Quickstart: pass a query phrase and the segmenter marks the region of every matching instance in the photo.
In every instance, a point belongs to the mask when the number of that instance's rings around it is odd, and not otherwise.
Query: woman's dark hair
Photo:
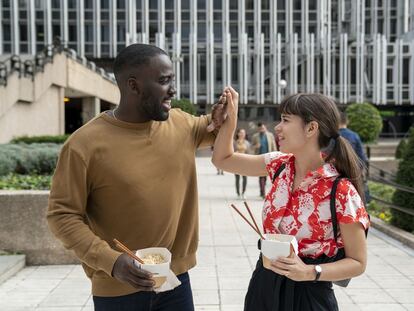
[[[235,133],[234,139],[236,140],[238,139],[238,135],[241,130],[244,130],[245,132],[245,140],[248,140],[248,136],[246,130],[243,128],[237,128],[236,132]]]
[[[295,115],[299,116],[306,124],[312,121],[318,122],[319,130],[318,142],[321,149],[327,149],[328,153],[325,161],[332,163],[340,174],[350,180],[357,190],[362,199],[364,200],[364,194],[362,180],[362,165],[358,157],[349,142],[344,138],[339,135],[339,127],[340,113],[334,100],[321,94],[313,93],[300,93],[287,96],[282,101],[279,108],[280,114]]]

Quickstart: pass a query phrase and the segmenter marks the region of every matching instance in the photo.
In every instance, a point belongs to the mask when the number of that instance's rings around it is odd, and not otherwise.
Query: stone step
[[[0,284],[2,283],[25,267],[26,259],[25,260],[25,255],[0,255]]]

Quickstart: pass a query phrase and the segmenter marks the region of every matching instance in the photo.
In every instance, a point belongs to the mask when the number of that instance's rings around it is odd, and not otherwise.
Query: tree
[[[414,129],[411,129],[403,155],[402,159],[399,164],[396,180],[396,182],[402,185],[414,188]],[[410,216],[405,213],[392,209],[392,223],[397,226],[407,231],[414,232],[414,216]],[[404,208],[414,210],[414,194],[404,191],[397,189],[393,196],[393,203]]]
[[[347,107],[346,112],[349,120],[348,127],[352,130],[358,133],[364,143],[370,143],[376,141],[382,129],[382,119],[378,109],[374,106],[368,103],[354,103]]]
[[[195,105],[190,102],[190,100],[186,99],[173,99],[172,102],[172,108],[179,108],[184,111],[190,114],[195,115],[196,115],[196,109]]]

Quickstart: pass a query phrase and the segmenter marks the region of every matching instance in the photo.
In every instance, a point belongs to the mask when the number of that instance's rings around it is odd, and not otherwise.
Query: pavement
[[[227,173],[218,176],[208,157],[197,158],[200,206],[200,244],[198,252],[198,265],[190,272],[196,311],[239,311],[243,309],[243,303],[249,280],[259,254],[256,248],[257,237],[255,232],[228,206],[233,203],[242,208],[242,201],[237,199],[234,188],[234,175]],[[414,250],[406,247],[378,231],[371,229],[368,238],[368,264],[365,274],[352,280],[348,288],[334,287],[340,310],[347,311],[365,310],[386,311],[414,310]],[[36,266],[27,267],[0,285],[0,311],[32,310],[67,311],[93,310],[93,304],[90,292],[90,284],[80,265]],[[260,218],[262,201],[258,194],[258,178],[248,178],[247,200],[258,220]]]

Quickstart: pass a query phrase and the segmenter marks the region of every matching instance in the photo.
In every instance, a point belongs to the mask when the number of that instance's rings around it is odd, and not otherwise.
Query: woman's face
[[[299,116],[295,115],[287,114],[282,114],[280,123],[275,126],[275,133],[276,133],[281,152],[288,153],[296,154],[302,150],[307,141],[306,131],[306,127],[303,120]]]
[[[238,131],[237,135],[238,139],[244,139],[246,137],[246,133],[244,129],[242,129]]]

